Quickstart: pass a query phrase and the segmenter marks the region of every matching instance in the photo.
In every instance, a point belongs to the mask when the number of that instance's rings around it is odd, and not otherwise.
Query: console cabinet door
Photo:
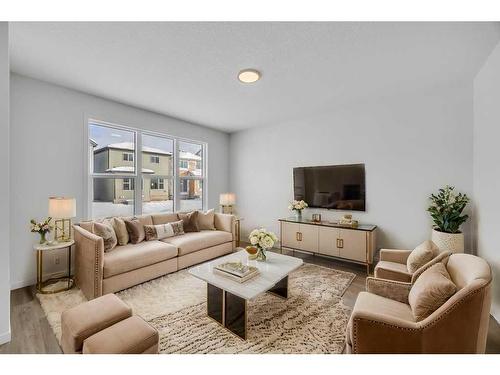
[[[300,224],[299,249],[311,252],[318,252],[318,226],[314,225]]]
[[[364,231],[358,230],[340,229],[341,248],[339,248],[339,256],[343,258],[354,260],[362,262],[366,262],[367,237],[367,233]]]
[[[287,247],[299,249],[300,243],[298,240],[300,231],[300,225],[295,223],[283,222],[281,227],[282,231],[282,239],[281,237],[283,247]]]
[[[319,227],[319,253],[326,255],[333,256],[339,256],[339,249],[337,246],[337,240],[339,232],[337,228]]]

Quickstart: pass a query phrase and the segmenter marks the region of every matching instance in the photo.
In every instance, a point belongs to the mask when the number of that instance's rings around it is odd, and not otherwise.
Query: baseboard
[[[11,341],[11,331],[9,327],[9,330],[7,332],[0,334],[0,345],[7,343]]]

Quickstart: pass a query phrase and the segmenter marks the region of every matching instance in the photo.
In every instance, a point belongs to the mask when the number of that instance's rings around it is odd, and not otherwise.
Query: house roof
[[[198,155],[194,154],[190,152],[181,151],[179,152],[180,156],[180,159],[197,160],[201,160],[201,157]]]
[[[107,145],[98,149],[93,152],[96,153],[103,151],[107,149],[116,149],[123,150],[134,151],[134,143],[130,142],[123,142],[119,143],[116,143]],[[142,146],[142,151],[145,152],[164,155],[172,155],[172,153],[167,151],[156,148],[146,146]]]

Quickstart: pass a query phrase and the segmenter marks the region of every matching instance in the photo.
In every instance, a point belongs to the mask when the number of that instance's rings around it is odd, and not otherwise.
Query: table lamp
[[[71,218],[76,217],[76,202],[75,198],[57,197],[49,197],[49,210],[48,215],[54,219],[54,240],[63,242],[71,240]]]
[[[232,214],[234,213],[235,198],[235,194],[233,193],[222,193],[224,194],[220,194],[220,199],[221,213]]]

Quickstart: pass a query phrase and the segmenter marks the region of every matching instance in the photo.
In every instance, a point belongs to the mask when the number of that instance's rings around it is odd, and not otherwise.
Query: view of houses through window
[[[203,169],[204,145],[161,135],[109,125],[94,121],[89,121],[89,143],[91,191],[90,216],[94,218],[131,215],[145,213],[184,211],[203,209],[203,183],[205,178]],[[178,159],[177,168],[173,162]],[[139,149],[141,154],[137,155]]]

